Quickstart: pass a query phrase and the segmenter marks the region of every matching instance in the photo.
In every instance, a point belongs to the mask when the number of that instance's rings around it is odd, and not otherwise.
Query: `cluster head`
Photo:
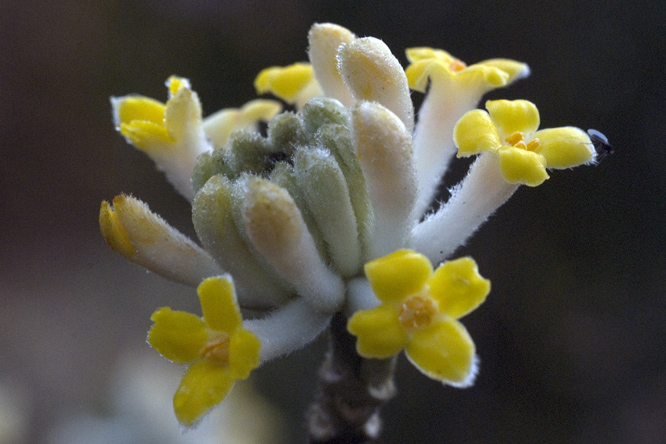
[[[428,377],[459,387],[471,385],[476,373],[476,346],[459,319],[482,304],[490,290],[490,282],[481,276],[472,258],[448,259],[520,185],[537,186],[549,178],[547,170],[594,163],[598,151],[611,151],[602,134],[569,127],[538,130],[540,122],[537,106],[524,100],[486,102],[487,111],[475,109],[484,93],[528,76],[529,69],[525,63],[504,59],[492,59],[468,65],[443,50],[413,47],[406,52],[410,65],[405,69],[382,41],[371,37],[360,38],[341,26],[315,23],[309,34],[308,62],[264,69],[254,81],[258,94],[271,93],[294,109],[283,113],[285,105],[277,100],[255,99],[241,107],[224,109],[204,119],[200,102],[188,80],[173,76],[167,80],[168,100],[164,103],[135,94],[111,99],[115,125],[127,141],[146,153],[192,206],[192,221],[200,243],[188,239],[133,196],[121,195],[100,207],[100,228],[110,247],[128,259],[165,277],[198,288],[204,318],[163,307],[155,312],[148,342],[170,360],[190,365],[173,402],[179,421],[188,427],[224,398],[236,379],[243,379],[259,364],[307,345],[323,331],[337,312],[348,318],[347,330],[357,337],[356,351],[362,358],[389,359],[404,350],[409,360]],[[428,212],[444,173],[454,157],[478,156],[468,174],[436,212]],[[426,94],[416,119],[409,89]],[[244,320],[242,309],[251,309],[253,314]]]

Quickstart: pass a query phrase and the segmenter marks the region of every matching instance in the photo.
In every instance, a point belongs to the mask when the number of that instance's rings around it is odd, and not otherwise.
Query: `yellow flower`
[[[540,122],[538,110],[534,104],[525,100],[497,100],[485,102],[488,112],[480,110],[474,110],[467,113],[459,120],[454,130],[454,140],[458,150],[458,157],[466,157],[483,152],[491,152],[499,155],[499,168],[504,179],[510,183],[537,186],[549,178],[546,168],[569,168],[594,161],[596,153],[588,135],[580,129],[572,127],[561,127],[537,131]]]
[[[192,89],[188,79],[172,76],[165,82],[169,92],[169,98],[166,104],[145,96],[131,95],[111,98],[116,129],[125,137],[127,141],[147,154],[155,163],[158,169],[164,172],[177,191],[191,201],[194,196],[190,178],[198,157],[202,153],[224,148],[232,132],[244,128],[257,129],[259,121],[266,121],[271,119],[283,109],[279,102],[271,100],[252,100],[239,109],[233,108],[226,108],[202,120],[202,108],[198,96]]]
[[[229,277],[213,277],[205,280],[197,287],[203,314],[203,319],[193,314],[180,311],[173,311],[167,307],[159,309],[153,313],[151,319],[154,323],[148,334],[148,341],[158,352],[171,361],[190,364],[174,397],[173,403],[176,416],[180,423],[186,426],[191,426],[209,410],[224,399],[234,384],[236,380],[248,378],[250,371],[259,366],[261,344],[255,335],[242,327],[242,319],[235,297],[233,283]]]
[[[529,69],[526,64],[508,59],[490,59],[469,66],[464,62],[454,57],[446,51],[425,47],[407,49],[406,54],[410,64],[405,71],[411,88],[417,91],[426,92],[429,80],[437,81],[447,78],[461,86],[471,86],[480,87],[486,91],[495,88],[507,85],[517,79],[529,75]]]
[[[180,193],[191,200],[194,194],[190,182],[190,176],[198,155],[212,149],[207,139],[202,126],[201,107],[197,94],[193,92],[187,79],[171,76],[166,83],[169,93],[169,99],[165,104],[144,96],[132,95],[111,98],[116,129],[124,136],[128,142],[145,152],[156,164],[157,168],[165,172],[167,178]]]
[[[478,307],[485,299],[490,290],[490,282],[479,275],[476,264],[471,258],[467,257],[444,263],[433,272],[432,266],[425,256],[410,250],[400,250],[365,264],[365,272],[373,292],[382,303],[376,308],[356,312],[348,321],[348,330],[357,337],[357,351],[362,357],[384,359],[395,355],[404,349],[408,358],[421,372],[430,377],[452,385],[463,386],[471,384],[475,371],[475,346],[464,326],[457,320]]]
[[[450,162],[457,150],[452,138],[454,125],[465,113],[475,108],[484,94],[494,89],[506,86],[529,75],[530,71],[526,64],[508,59],[492,59],[468,66],[445,51],[424,47],[407,49],[406,54],[411,64],[404,70],[410,88],[426,94],[418,113],[418,122],[414,136],[414,156],[420,192],[415,207],[416,214],[423,215],[432,202]]]

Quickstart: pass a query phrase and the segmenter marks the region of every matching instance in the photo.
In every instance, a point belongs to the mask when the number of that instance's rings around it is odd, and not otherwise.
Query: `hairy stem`
[[[380,408],[396,394],[393,378],[396,359],[392,358],[384,360],[363,358],[358,355],[355,348],[355,338],[346,331],[347,318],[341,313],[337,313],[333,318],[331,324],[329,350],[319,373],[320,384],[315,400],[308,413],[308,427],[310,444],[363,443],[371,441],[379,436],[381,429]]]

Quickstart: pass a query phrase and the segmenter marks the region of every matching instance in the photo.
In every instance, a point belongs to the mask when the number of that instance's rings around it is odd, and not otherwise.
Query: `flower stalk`
[[[363,443],[376,439],[381,431],[380,408],[396,395],[394,376],[396,358],[381,359],[363,358],[356,353],[355,338],[346,329],[347,319],[341,312],[332,318],[329,335],[329,349],[324,362],[319,371],[319,385],[315,400],[308,411],[308,429],[310,444]]]

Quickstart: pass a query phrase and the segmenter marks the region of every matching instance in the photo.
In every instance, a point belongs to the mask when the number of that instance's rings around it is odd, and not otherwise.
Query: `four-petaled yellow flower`
[[[406,54],[410,63],[405,72],[412,89],[425,93],[430,79],[437,81],[443,78],[448,78],[456,82],[458,87],[467,86],[478,88],[484,91],[503,86],[519,78],[529,75],[529,69],[526,64],[508,59],[490,59],[469,66],[464,62],[454,57],[446,51],[425,47],[407,49]]]
[[[357,337],[357,351],[362,357],[384,359],[395,355],[404,349],[409,360],[425,375],[451,385],[464,386],[472,384],[475,371],[475,346],[465,327],[457,320],[472,311],[484,301],[490,290],[490,282],[479,275],[475,261],[468,257],[446,262],[434,271],[428,259],[424,256],[411,250],[400,250],[365,264],[365,272],[374,293],[381,303],[377,308],[355,312],[348,322],[348,330]]]
[[[161,354],[169,360],[179,363],[191,363],[186,372],[173,400],[175,413],[180,423],[186,426],[191,426],[211,408],[223,400],[231,389],[236,380],[248,378],[250,371],[259,366],[261,344],[255,335],[242,327],[242,319],[235,297],[233,283],[229,277],[213,277],[205,280],[197,287],[203,314],[203,319],[193,314],[180,311],[173,311],[168,307],[157,309],[150,319],[155,322],[148,334],[148,342]]]
[[[569,127],[554,128],[537,131],[540,122],[538,110],[534,104],[525,100],[495,100],[486,102],[487,112],[480,110],[474,110],[467,113],[460,119],[454,130],[454,140],[458,148],[458,157],[466,157],[483,152],[491,152],[499,155],[499,165],[502,175],[507,182],[532,186],[538,186],[549,178],[546,168],[564,169],[595,161],[596,153],[588,135],[579,128]]]

